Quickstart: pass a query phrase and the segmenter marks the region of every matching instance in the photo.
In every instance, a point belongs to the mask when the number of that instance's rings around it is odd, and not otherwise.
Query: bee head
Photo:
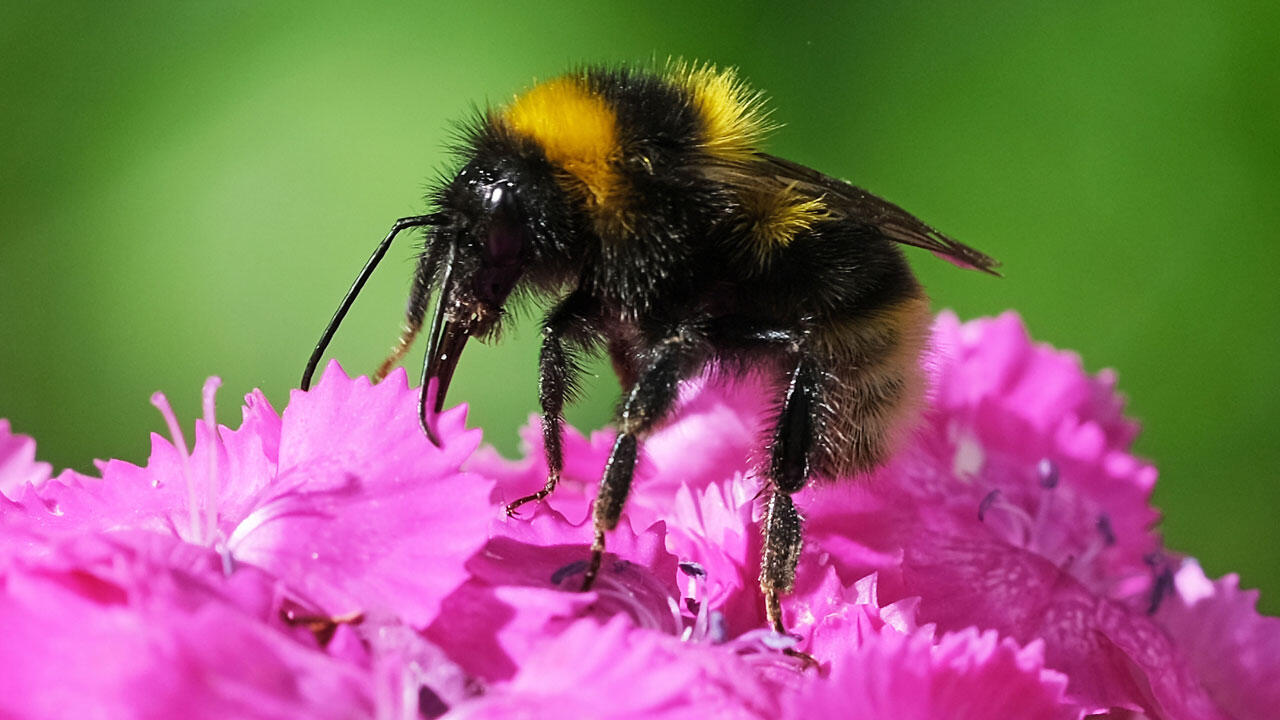
[[[448,223],[436,233],[428,249],[438,268],[440,296],[429,332],[429,342],[422,381],[437,380],[435,411],[440,410],[459,357],[468,339],[474,336],[485,338],[494,334],[499,326],[505,303],[527,265],[529,232],[525,215],[521,208],[515,183],[504,179],[490,181],[468,176],[468,170],[464,170],[442,209]]]
[[[486,336],[496,330],[503,308],[526,264],[528,233],[514,185],[506,180],[476,186],[465,207],[454,211],[454,225],[441,235],[439,241],[449,246],[436,250],[443,252],[441,272],[441,292],[443,321],[465,326],[472,336]]]

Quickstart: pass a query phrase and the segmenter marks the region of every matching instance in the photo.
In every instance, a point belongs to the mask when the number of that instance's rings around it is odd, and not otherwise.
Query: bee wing
[[[896,205],[855,186],[802,165],[771,155],[758,152],[754,160],[725,175],[731,184],[735,182],[756,186],[763,184],[794,188],[812,197],[822,197],[833,215],[846,217],[878,229],[884,236],[901,243],[930,251],[958,265],[997,275],[998,261],[939,232]]]

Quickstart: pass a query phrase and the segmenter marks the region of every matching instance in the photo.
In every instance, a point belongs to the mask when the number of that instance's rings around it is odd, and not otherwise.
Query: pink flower
[[[442,598],[467,577],[462,564],[482,545],[489,520],[488,481],[456,470],[479,442],[478,432],[462,430],[462,413],[452,410],[439,420],[445,448],[434,448],[416,428],[416,403],[401,370],[376,387],[363,378],[350,380],[333,364],[311,393],[298,393],[282,418],[259,391],[247,396],[243,424],[237,431],[220,428],[214,440],[207,421],[197,424],[195,445],[189,456],[180,436],[175,445],[153,435],[151,456],[145,468],[118,461],[103,463],[101,480],[67,472],[41,490],[40,499],[58,511],[46,524],[53,534],[148,530],[221,551],[229,568],[242,562],[268,571],[283,579],[297,599],[319,612],[339,617],[362,612],[389,613],[419,627],[430,623]],[[211,416],[212,389],[206,387],[207,416]]]
[[[0,418],[0,495],[11,499],[17,497],[25,485],[39,486],[51,477],[51,465],[35,460],[36,449],[34,440],[27,436],[12,433],[8,420]]]
[[[463,564],[484,544],[491,519],[490,482],[457,470],[478,443],[478,432],[462,430],[462,411],[445,412],[437,426],[447,445],[437,450],[417,430],[415,395],[400,372],[378,386],[348,378],[333,364],[312,393],[299,393],[281,418],[259,392],[248,396],[240,429],[210,432],[214,383],[205,386],[206,421],[197,424],[195,447],[189,452],[162,396],[157,398],[177,440],[172,444],[153,436],[153,453],[145,468],[116,461],[101,464],[102,479],[69,472],[0,504],[0,597],[25,634],[0,638],[6,668],[22,657],[22,669],[4,689],[16,716],[81,715],[90,708],[104,716],[179,716],[182,702],[194,702],[211,717],[359,717],[396,704],[390,693],[426,657],[435,657],[425,640],[387,644],[401,626],[424,627],[438,614],[441,601],[468,576]],[[437,682],[450,677],[442,662],[420,676]],[[58,673],[57,656],[84,660]],[[442,684],[441,694],[455,701],[466,693]]]
[[[876,572],[883,601],[919,603],[919,620],[952,635],[975,627],[1024,646],[1038,645],[1047,666],[1065,674],[1067,699],[1089,712],[1130,711],[1170,717],[1219,717],[1222,712],[1187,654],[1161,625],[1158,611],[1169,589],[1163,570],[1169,560],[1152,528],[1159,515],[1148,505],[1156,471],[1128,452],[1137,426],[1124,417],[1113,374],[1085,375],[1076,356],[1032,343],[1015,314],[963,325],[946,313],[939,318],[928,363],[934,391],[921,428],[890,464],[867,481],[820,484],[800,494],[807,532],[795,593],[784,601],[784,617],[801,637],[800,648],[823,655],[821,637],[804,629],[824,624],[821,614],[856,596],[855,580]],[[683,561],[696,563],[706,572],[704,599],[732,638],[763,623],[755,580],[759,559],[757,479],[752,470],[769,391],[749,378],[731,387],[703,381],[687,385],[678,419],[648,439],[627,514],[636,528],[653,521],[665,523],[668,549]],[[584,471],[562,503],[585,515],[593,481],[608,454],[609,435],[569,441]],[[515,497],[536,489],[544,476],[537,433],[528,430],[529,452],[518,477],[507,468],[505,496]],[[501,474],[505,469],[484,458],[484,472]]]
[[[759,451],[774,390],[752,377],[729,382],[710,376],[685,384],[680,413],[646,441],[629,503],[592,592],[577,592],[589,553],[589,508],[614,435],[567,432],[562,487],[545,502],[507,519],[503,505],[542,486],[546,471],[536,422],[524,430],[525,456],[510,462],[480,444],[456,408],[439,418],[440,449],[425,440],[417,427],[415,395],[400,372],[375,386],[331,368],[311,393],[294,393],[282,416],[258,392],[247,396],[239,429],[214,427],[212,383],[190,452],[161,395],[173,443],[156,436],[145,468],[111,460],[96,479],[68,471],[51,480],[29,441],[0,426],[0,609],[0,626],[21,628],[0,638],[0,678],[0,716],[174,714],[269,717],[669,717],[1070,718],[1095,716],[1170,718],[1265,718],[1279,704],[1280,620],[1261,617],[1233,577],[1210,582],[1194,562],[1163,550],[1149,501],[1156,471],[1129,451],[1138,427],[1124,416],[1113,374],[1086,375],[1074,355],[1032,343],[1015,314],[963,324],[946,313],[939,318],[927,364],[933,390],[918,431],[874,477],[820,482],[798,495],[807,530],[795,590],[782,604],[790,638],[765,630],[757,576],[761,552]],[[811,653],[820,667],[806,670],[782,649]]]
[[[190,718],[343,718],[368,716],[374,704],[359,670],[315,651],[312,644],[298,641],[270,626],[259,602],[252,613],[231,599],[232,591],[244,596],[271,597],[268,577],[237,572],[236,588],[220,588],[195,574],[174,571],[124,547],[95,542],[59,557],[58,562],[26,562],[5,572],[0,602],[0,668],[0,717]]]
[[[1280,619],[1260,616],[1256,609],[1258,592],[1238,589],[1238,577],[1231,575],[1211,582],[1194,559],[1184,559],[1172,573],[1171,595],[1161,606],[1154,619],[1182,651],[1217,706],[1232,718],[1272,718],[1280,704]]]
[[[576,619],[590,617],[602,621],[625,614],[635,625],[674,636],[682,633],[685,623],[675,597],[676,559],[664,549],[664,533],[660,525],[636,535],[625,522],[612,534],[610,552],[591,593],[574,592],[581,584],[588,554],[579,539],[591,526],[571,523],[551,508],[539,508],[530,520],[509,520],[498,505],[489,543],[466,565],[471,578],[444,601],[439,618],[426,630],[426,637],[451,654],[457,662],[479,679],[489,682],[509,680],[537,647]]]
[[[786,681],[798,681],[800,676],[765,673],[746,659],[726,649],[699,644],[683,643],[675,637],[633,626],[626,617],[618,616],[602,625],[591,619],[578,620],[532,651],[512,680],[476,701],[462,704],[445,716],[451,720],[470,718],[631,718],[778,717],[778,700]]]
[[[849,717],[891,720],[947,718],[957,720],[988,718],[1043,720],[1077,718],[1080,713],[1063,699],[1064,677],[1044,668],[1038,645],[1023,649],[1007,639],[1001,641],[995,632],[980,633],[972,629],[946,635],[935,641],[926,633],[887,632],[869,636],[863,643],[847,645],[833,657],[830,677],[808,677],[805,686],[787,698],[786,718]]]

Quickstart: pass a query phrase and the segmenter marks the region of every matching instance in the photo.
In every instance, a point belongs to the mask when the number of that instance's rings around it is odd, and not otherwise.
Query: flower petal
[[[1215,702],[1231,717],[1241,720],[1260,720],[1273,717],[1280,706],[1280,619],[1260,616],[1256,609],[1258,592],[1238,589],[1238,576],[1228,575],[1216,581],[1209,581],[1196,561],[1187,558],[1174,575],[1175,594],[1163,602],[1155,618],[1187,657]]]
[[[595,619],[578,620],[529,656],[511,682],[493,688],[487,696],[456,708],[444,717],[454,720],[494,717],[551,718],[582,717],[636,718],[777,717],[777,697],[783,687],[725,648],[685,643],[661,633],[633,627],[626,617],[616,617],[601,626]]]
[[[236,558],[271,571],[324,612],[337,616],[369,611],[394,615],[409,625],[423,627],[435,617],[441,601],[468,576],[463,563],[484,544],[493,509],[488,501],[492,485],[489,480],[458,472],[458,467],[479,443],[478,433],[463,431],[462,410],[443,413],[438,425],[443,447],[432,446],[418,428],[416,394],[409,389],[402,369],[375,386],[362,377],[350,381],[333,363],[310,393],[296,393],[282,420],[278,472],[255,497],[256,508],[238,523],[227,544]]]
[[[21,488],[27,485],[38,487],[50,479],[52,467],[47,463],[36,461],[36,445],[34,440],[28,436],[13,433],[8,420],[0,417],[0,496],[11,498],[17,497]]]
[[[863,643],[848,646],[834,658],[830,677],[807,676],[805,686],[787,698],[784,718],[845,717],[892,720],[932,720],[939,717],[954,720],[997,718],[1039,720],[1079,718],[1079,710],[1063,699],[1064,678],[1043,668],[1038,647],[1022,648],[993,634],[969,630],[942,636],[935,644],[928,634],[906,634],[890,631],[867,636]]]
[[[0,649],[0,715],[8,717],[77,717],[122,718],[151,717],[340,718],[369,715],[373,709],[369,689],[357,670],[330,659],[181,578],[170,578],[163,567],[152,565],[135,579],[154,591],[171,584],[185,594],[190,605],[175,604],[164,592],[154,596],[133,582],[99,574],[92,568],[31,567],[6,573],[0,600],[0,627],[7,628]]]

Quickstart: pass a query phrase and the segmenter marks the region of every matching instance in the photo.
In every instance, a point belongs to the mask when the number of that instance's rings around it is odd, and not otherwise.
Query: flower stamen
[[[221,378],[212,375],[206,381],[202,389],[202,404],[203,418],[211,443],[207,458],[207,470],[205,486],[205,519],[206,539],[211,542],[216,540],[218,535],[218,519],[219,503],[217,462],[221,441],[217,426],[215,399],[216,393],[221,384]],[[223,548],[223,559],[224,573],[231,565],[229,558],[225,556],[225,543],[219,543]]]
[[[980,521],[987,525],[992,510],[1000,510],[1011,522],[1012,526],[1007,534],[996,528],[995,532],[1008,542],[1017,546],[1034,550],[1036,537],[1036,529],[1044,519],[1038,512],[1035,519],[1023,508],[1005,500],[1000,489],[993,489],[980,501],[978,516]]]
[[[1145,563],[1152,568],[1153,576],[1153,582],[1146,612],[1148,616],[1156,614],[1165,598],[1173,594],[1175,590],[1173,571],[1164,556],[1158,552],[1153,552],[1144,557]]]
[[[189,533],[191,542],[195,544],[203,544],[196,488],[192,482],[189,467],[190,453],[183,433],[170,404],[163,392],[157,391],[150,397],[150,402],[161,414],[167,426],[175,448],[179,455],[182,475],[188,491],[188,507],[190,519]]]
[[[703,642],[708,639],[711,613],[706,598],[707,573],[700,564],[690,561],[683,561],[678,564],[679,570],[689,578],[687,589],[686,605],[695,616],[692,625],[686,627],[681,635],[681,639],[686,642]]]

